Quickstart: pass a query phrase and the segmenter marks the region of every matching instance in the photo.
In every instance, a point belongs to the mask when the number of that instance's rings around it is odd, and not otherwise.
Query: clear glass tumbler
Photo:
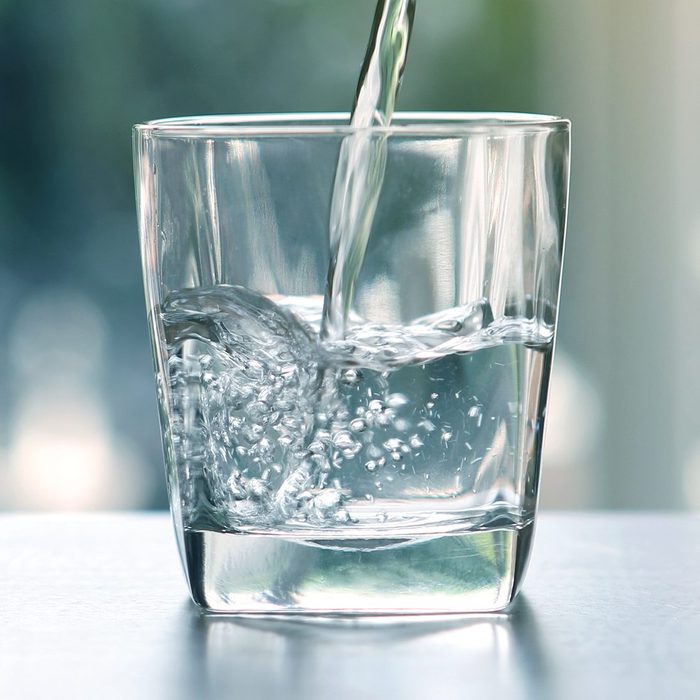
[[[135,126],[135,160],[141,248],[172,516],[192,597],[201,607],[215,612],[347,615],[456,613],[503,610],[519,590],[529,555],[536,511],[544,420],[556,322],[568,193],[569,122],[555,117],[517,114],[406,114],[398,115],[391,126],[353,131],[344,115],[209,117],[163,120]],[[328,290],[329,266],[340,262],[328,232],[340,150],[358,148],[360,141],[381,157],[381,183],[369,237],[343,257],[344,295],[347,316],[339,332],[329,333],[324,313],[337,301]]]

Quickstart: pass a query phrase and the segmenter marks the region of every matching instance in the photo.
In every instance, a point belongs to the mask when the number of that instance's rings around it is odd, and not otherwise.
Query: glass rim
[[[331,112],[306,113],[296,113],[190,116],[159,119],[137,124],[133,126],[134,134],[170,138],[255,137],[262,136],[322,136],[337,135],[344,136],[359,132],[405,136],[455,136],[473,134],[525,133],[570,130],[570,121],[563,117],[528,113],[506,112],[396,112],[389,126],[354,127],[349,124],[350,114]]]

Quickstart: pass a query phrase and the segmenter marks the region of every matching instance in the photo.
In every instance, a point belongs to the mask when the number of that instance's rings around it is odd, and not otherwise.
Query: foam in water
[[[191,484],[182,504],[187,521],[231,531],[313,531],[321,537],[337,530],[409,529],[483,526],[492,517],[528,518],[519,493],[538,438],[540,378],[548,362],[552,328],[523,321],[520,325],[495,323],[485,301],[418,319],[407,327],[356,323],[342,341],[320,342],[318,324],[322,299],[268,298],[237,286],[221,286],[173,293],[162,308],[162,319],[168,348],[169,430],[181,483]]]

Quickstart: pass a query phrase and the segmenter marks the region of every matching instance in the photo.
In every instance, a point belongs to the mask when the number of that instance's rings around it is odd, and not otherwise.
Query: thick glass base
[[[309,539],[277,534],[260,535],[185,529],[184,536],[187,573],[193,600],[206,610],[217,613],[352,616],[493,612],[506,608],[517,593],[529,554],[533,527],[531,523],[521,528],[506,528],[395,539]]]

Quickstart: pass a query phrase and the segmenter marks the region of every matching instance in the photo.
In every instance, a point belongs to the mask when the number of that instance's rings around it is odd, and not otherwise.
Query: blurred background
[[[0,509],[163,508],[167,505],[138,251],[131,162],[131,124],[153,118],[194,114],[349,110],[374,11],[375,0],[0,0],[0,487]],[[700,506],[700,329],[696,308],[700,297],[700,6],[695,0],[420,0],[399,108],[407,110],[509,110],[558,114],[573,119],[572,191],[558,343],[543,465],[543,505],[550,507],[683,509]]]

